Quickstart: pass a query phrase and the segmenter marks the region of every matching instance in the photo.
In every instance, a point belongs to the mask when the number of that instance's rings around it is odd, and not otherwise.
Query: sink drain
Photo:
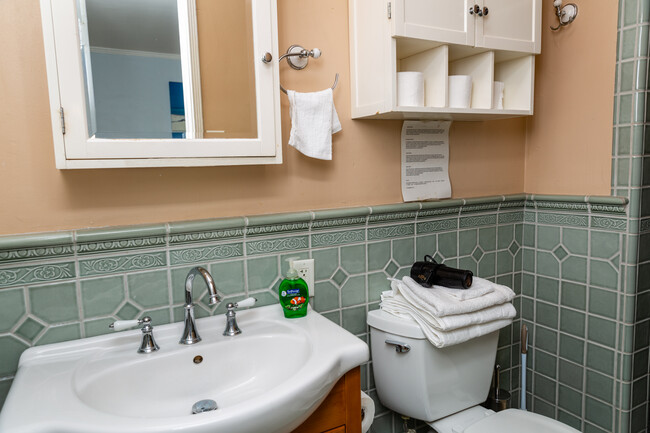
[[[213,400],[209,399],[205,399],[197,402],[192,406],[192,413],[195,414],[206,412],[213,411],[217,409],[217,403]]]

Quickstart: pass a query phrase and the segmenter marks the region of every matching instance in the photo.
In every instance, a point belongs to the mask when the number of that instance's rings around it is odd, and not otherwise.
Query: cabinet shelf
[[[464,109],[444,107],[420,107],[398,106],[393,110],[382,113],[377,113],[370,115],[362,116],[362,118],[371,119],[431,120],[479,121],[511,118],[531,115],[533,111],[525,110],[485,109]]]
[[[479,17],[467,13],[467,1],[445,0],[435,3],[425,0],[392,0],[384,2],[373,0],[350,0],[350,43],[352,82],[352,117],[374,119],[427,119],[477,121],[533,115],[534,70],[535,54],[540,52],[539,38],[541,25],[541,0],[481,0],[481,6],[489,7],[491,15]],[[397,72],[420,71],[424,77],[425,98],[424,107],[397,106]],[[472,95],[470,108],[449,108],[449,90],[448,79],[450,75],[468,75],[472,77]],[[496,81],[505,83],[503,109],[494,109],[493,90]],[[513,13],[529,17],[523,24],[514,17]],[[502,23],[510,23],[512,29],[502,28]],[[384,13],[394,9],[394,15]]]

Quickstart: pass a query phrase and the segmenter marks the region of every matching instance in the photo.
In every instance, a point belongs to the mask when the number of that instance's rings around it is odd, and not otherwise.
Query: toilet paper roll
[[[362,420],[362,433],[367,433],[369,430],[373,422],[375,411],[375,407],[374,402],[371,397],[362,391],[361,392],[361,398]]]
[[[422,72],[397,72],[397,106],[424,106],[424,80]]]
[[[505,82],[495,81],[493,89],[493,109],[504,109],[503,103],[504,97]]]
[[[467,75],[453,75],[448,77],[449,83],[449,107],[454,108],[470,108],[471,104],[472,82],[472,77]]]

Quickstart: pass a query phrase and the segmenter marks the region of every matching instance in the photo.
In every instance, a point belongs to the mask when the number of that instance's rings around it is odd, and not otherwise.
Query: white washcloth
[[[469,289],[456,289],[435,285],[431,288],[440,291],[458,300],[463,301],[479,297],[494,291],[494,284],[482,278],[474,277],[472,285]]]
[[[292,121],[289,144],[307,156],[324,160],[332,160],[332,134],[341,131],[341,125],[334,106],[332,88],[328,89],[319,92],[307,93],[299,93],[291,90],[287,91],[290,104],[290,114]]]
[[[395,315],[400,316],[405,314],[415,319],[417,316],[419,324],[422,321],[428,327],[434,328],[433,331],[450,331],[474,325],[480,325],[499,320],[506,320],[513,319],[516,315],[516,310],[511,303],[506,303],[492,306],[485,309],[469,313],[438,317],[425,310],[411,304],[400,294],[393,291],[387,291],[382,293],[381,298],[381,306],[382,310]]]
[[[401,280],[391,279],[391,286],[395,292],[399,292],[406,300],[414,306],[429,312],[434,316],[441,317],[451,315],[475,312],[492,306],[502,304],[511,301],[516,294],[508,287],[474,277],[475,283],[478,279],[478,285],[491,284],[495,290],[482,296],[460,301],[442,291],[434,289],[422,287],[410,277],[406,276]]]

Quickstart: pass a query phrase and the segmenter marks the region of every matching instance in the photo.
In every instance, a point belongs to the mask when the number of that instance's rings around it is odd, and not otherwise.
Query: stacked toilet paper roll
[[[503,101],[504,99],[505,82],[495,81],[493,89],[493,109],[504,109]]]
[[[472,77],[468,75],[452,75],[448,77],[449,83],[449,107],[454,108],[461,108],[468,109],[471,105],[472,83]]]
[[[424,106],[424,80],[422,72],[415,72],[410,71],[406,72],[397,72],[397,106]]]
[[[362,433],[367,433],[371,427],[374,417],[375,411],[375,407],[374,402],[371,397],[362,391],[361,394],[362,423]]]

